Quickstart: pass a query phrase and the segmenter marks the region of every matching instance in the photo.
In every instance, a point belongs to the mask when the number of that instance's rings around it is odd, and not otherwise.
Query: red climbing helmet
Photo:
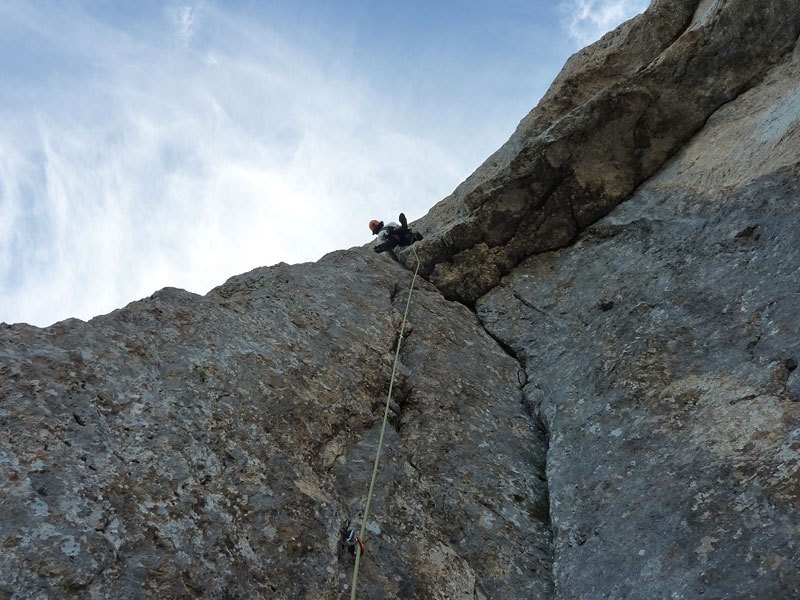
[[[382,222],[374,219],[369,222],[369,226],[370,230],[374,233],[378,230],[379,230],[382,224]]]

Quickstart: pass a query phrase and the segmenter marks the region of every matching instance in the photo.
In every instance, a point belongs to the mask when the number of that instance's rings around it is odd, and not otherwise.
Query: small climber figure
[[[374,220],[370,221],[369,226],[373,234],[378,236],[377,240],[377,244],[373,250],[378,253],[387,252],[395,261],[399,261],[393,249],[398,246],[409,246],[423,238],[420,233],[412,231],[408,226],[406,218],[404,214],[400,213],[399,218],[401,225],[391,222],[385,225],[382,221]]]

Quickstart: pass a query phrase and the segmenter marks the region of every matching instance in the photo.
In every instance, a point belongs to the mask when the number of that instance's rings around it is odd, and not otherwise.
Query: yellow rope
[[[368,515],[376,479],[388,416],[396,370],[399,360],[399,355],[412,294],[420,263],[416,250],[412,244],[412,248],[416,261],[416,266],[410,287],[408,297],[397,343],[395,356],[385,408],[373,470],[359,536],[360,541],[364,539]],[[355,600],[361,553],[360,543],[355,545],[355,562],[350,600]]]

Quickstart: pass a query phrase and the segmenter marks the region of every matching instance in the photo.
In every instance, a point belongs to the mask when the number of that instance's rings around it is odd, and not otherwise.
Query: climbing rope
[[[355,562],[350,600],[355,600],[360,560],[363,550],[362,541],[365,535],[368,516],[375,484],[385,434],[396,371],[399,360],[400,351],[412,294],[420,264],[414,245],[411,245],[416,261],[416,266],[409,290],[407,301],[397,342],[395,356],[380,434],[367,498],[359,535],[357,539],[359,543],[355,547]]]

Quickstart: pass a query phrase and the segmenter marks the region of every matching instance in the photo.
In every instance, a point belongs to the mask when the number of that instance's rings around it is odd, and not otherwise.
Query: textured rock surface
[[[800,190],[798,169],[768,175],[725,197],[725,213],[713,201],[688,194],[676,197],[646,190],[589,231],[574,247],[531,259],[478,304],[480,314],[494,334],[505,339],[524,356],[531,382],[526,389],[528,401],[542,412],[551,433],[548,466],[556,561],[554,575],[559,598],[696,598],[705,593],[724,598],[796,598],[800,592],[800,486],[800,401],[796,366],[800,356],[800,236],[794,214]]]
[[[566,246],[577,233],[627,198],[644,180],[655,173],[700,128],[713,112],[758,82],[767,68],[791,53],[800,32],[800,4],[795,0],[750,0],[656,2],[649,10],[572,59],[550,92],[522,123],[512,139],[466,182],[422,219],[418,226],[428,234],[419,251],[430,280],[448,296],[471,304],[524,258],[536,252]]]
[[[339,548],[340,526],[350,518],[358,526],[369,482],[397,336],[410,273],[367,251],[335,252],[318,264],[262,269],[234,278],[204,298],[170,289],[91,322],[68,321],[43,330],[18,324],[2,330],[0,384],[1,544],[0,591],[28,598],[77,597],[348,598],[353,559]],[[415,294],[387,444],[369,526],[368,552],[360,578],[366,598],[547,598],[551,560],[542,437],[525,413],[518,377],[519,366],[482,330],[474,314],[423,283]]]
[[[800,0],[769,2],[656,0],[647,12],[572,58],[549,92],[503,148],[417,224],[427,238],[417,245],[428,281],[418,280],[410,312],[360,576],[359,598],[458,599],[558,598],[787,599],[800,597],[800,238],[797,208],[800,191]],[[411,273],[363,247],[334,253],[315,264],[280,265],[237,276],[202,298],[173,288],[86,323],[72,319],[43,330],[23,325],[0,326],[0,598],[348,598],[354,559],[340,548],[340,527],[360,524]]]
[[[800,71],[797,55],[789,57],[764,78],[764,82],[714,115],[705,128],[660,174],[641,187],[634,197],[584,233],[572,247],[531,258],[478,303],[478,313],[491,332],[511,346],[525,362],[528,374],[527,401],[545,417],[551,436],[547,470],[555,535],[555,587],[558,598],[800,598],[800,371],[800,230],[796,211],[800,194]]]

